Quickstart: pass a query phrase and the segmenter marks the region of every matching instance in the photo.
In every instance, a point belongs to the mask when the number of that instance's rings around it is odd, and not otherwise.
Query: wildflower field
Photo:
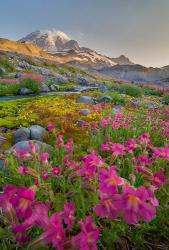
[[[48,131],[47,141],[51,146],[50,150],[39,151],[30,140],[29,151],[14,150],[9,152],[5,161],[5,166],[0,173],[0,184],[1,188],[0,201],[1,212],[0,217],[0,233],[1,249],[79,249],[86,250],[105,249],[109,250],[118,249],[160,249],[167,250],[169,246],[169,162],[169,110],[166,106],[156,109],[148,109],[145,104],[141,107],[131,107],[129,98],[121,111],[112,113],[113,105],[109,103],[90,105],[76,103],[77,96],[71,95],[69,96],[60,96],[35,98],[33,102],[28,99],[7,102],[1,105],[1,127],[3,122],[8,123],[9,128],[38,123],[47,127]],[[84,117],[79,114],[80,109],[88,107],[92,112]]]

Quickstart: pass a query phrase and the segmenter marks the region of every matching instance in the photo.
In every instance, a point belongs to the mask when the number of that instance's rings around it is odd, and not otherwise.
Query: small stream
[[[8,96],[0,97],[0,102],[3,101],[7,101],[20,99],[27,98],[37,97],[44,96],[62,95],[71,94],[79,94],[82,92],[80,91],[68,91],[60,92],[62,91],[58,91],[56,92],[47,92],[38,94],[24,95]]]

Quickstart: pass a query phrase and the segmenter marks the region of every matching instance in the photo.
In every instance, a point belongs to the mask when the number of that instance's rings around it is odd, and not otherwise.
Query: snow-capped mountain
[[[122,55],[116,58],[111,58],[107,56],[98,53],[94,50],[85,47],[81,47],[78,42],[72,39],[66,34],[64,32],[53,29],[54,30],[38,30],[29,34],[25,37],[19,40],[19,42],[24,43],[32,43],[38,46],[48,53],[56,56],[62,58],[60,59],[66,63],[70,63],[84,69],[100,69],[106,67],[111,67],[117,64],[122,65],[133,65],[133,64],[126,56]]]
[[[79,43],[74,40],[71,39],[68,35],[61,31],[51,30],[38,30],[29,34],[23,38],[19,40],[19,42],[26,43],[33,43],[37,45],[43,49],[44,50],[51,53],[55,53],[58,51],[69,50],[73,49],[76,50],[80,49]]]

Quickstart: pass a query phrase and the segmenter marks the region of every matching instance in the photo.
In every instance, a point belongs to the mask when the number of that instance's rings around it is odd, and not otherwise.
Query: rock
[[[3,68],[0,68],[0,74],[5,74],[6,72],[7,71]]]
[[[92,84],[96,84],[94,80],[94,79],[88,77],[84,77],[84,76],[78,74],[76,80],[76,82],[80,84],[81,85],[86,86],[90,86]]]
[[[4,160],[0,159],[0,170],[2,170],[4,164]]]
[[[25,61],[20,61],[17,66],[21,67],[19,68],[25,68],[23,69],[30,68],[31,68],[31,65]]]
[[[50,88],[44,83],[43,82],[40,86],[39,91],[42,92],[50,92]]]
[[[65,83],[69,82],[68,78],[61,75],[57,75],[59,76],[55,77],[55,81],[58,83]]]
[[[94,104],[94,99],[90,96],[82,96],[77,99],[77,103],[83,103],[90,104]]]
[[[51,84],[53,85],[49,85],[51,86],[49,87],[51,91],[58,91],[60,86],[57,84]]]
[[[139,99],[137,99],[133,101],[132,104],[134,107],[141,107],[142,105],[142,101]]]
[[[104,85],[100,85],[99,88],[100,91],[104,93],[111,91],[110,90],[110,88],[108,86]]]
[[[30,127],[30,139],[33,140],[43,141],[46,136],[47,132],[46,129],[38,125],[32,125],[34,126]]]
[[[30,139],[30,137],[31,133],[29,128],[23,127],[18,129],[17,129],[15,133],[14,134],[14,142],[15,144],[21,141],[25,141]]]
[[[0,135],[0,145],[1,145],[5,142],[6,138]]]
[[[91,113],[92,112],[88,109],[81,109],[80,112],[80,114],[85,116]]]
[[[149,109],[158,109],[160,107],[158,105],[152,102],[151,102],[147,103],[148,110]]]
[[[125,108],[121,105],[116,105],[118,106],[113,107],[112,112],[114,114],[118,113],[119,112],[123,109]]]
[[[112,102],[113,101],[112,97],[108,96],[102,96],[104,97],[100,97],[99,102]]]
[[[17,150],[20,151],[26,151],[31,152],[31,150],[29,144],[31,143],[35,145],[36,150],[38,150],[42,152],[50,152],[52,148],[52,146],[48,144],[44,143],[40,141],[34,140],[29,140],[25,141],[22,141],[17,143],[12,147],[8,150],[11,151]]]
[[[25,88],[21,88],[19,92],[20,95],[26,95],[33,94],[33,91],[31,89]]]

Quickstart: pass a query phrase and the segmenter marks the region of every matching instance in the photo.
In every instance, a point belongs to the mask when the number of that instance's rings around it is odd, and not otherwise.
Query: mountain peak
[[[64,50],[65,45],[68,43],[70,44],[71,39],[68,35],[63,32],[59,30],[51,29],[53,30],[38,30],[33,32],[29,34],[23,38],[19,40],[19,42],[26,43],[33,43],[39,46],[43,49],[49,52],[54,53],[61,50]],[[74,44],[72,41],[71,45],[74,46]],[[73,48],[74,47],[70,48],[73,49]],[[77,48],[77,43],[76,46]]]
[[[124,55],[120,55],[120,56],[116,58],[112,58],[113,61],[120,65],[133,65],[134,63],[129,60],[129,58]]]

